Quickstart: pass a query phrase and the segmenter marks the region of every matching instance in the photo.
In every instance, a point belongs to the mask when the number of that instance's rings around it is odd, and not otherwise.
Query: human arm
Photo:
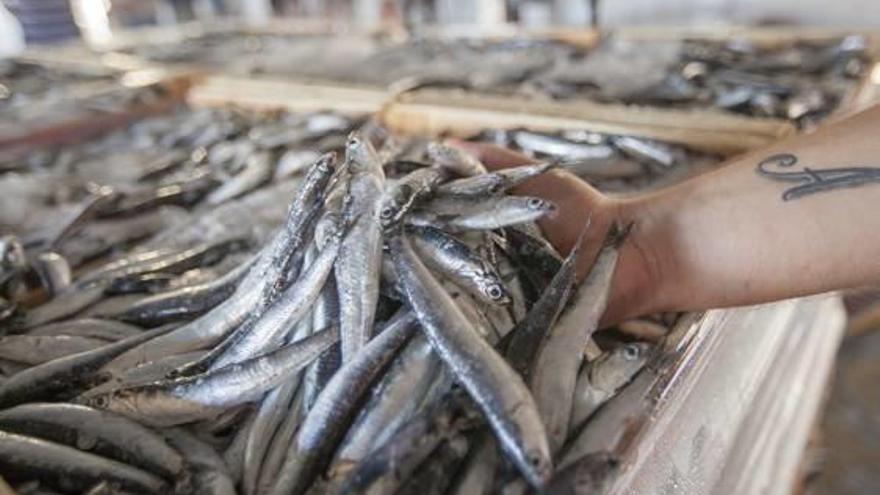
[[[587,240],[594,249],[586,251],[580,265],[582,275],[595,255],[596,245],[612,222],[633,223],[632,233],[622,249],[604,322],[611,323],[635,316],[660,311],[701,309],[749,304],[861,285],[880,279],[880,139],[875,137],[880,127],[880,107],[876,107],[815,132],[786,139],[768,148],[739,157],[715,171],[647,195],[624,199],[604,196],[571,174],[559,169],[522,185],[516,192],[544,197],[557,203],[558,213],[542,220],[541,227],[552,243],[567,253],[586,217],[592,215],[594,228]],[[524,163],[524,156],[498,148],[460,144],[494,168]],[[764,172],[757,170],[762,161]]]

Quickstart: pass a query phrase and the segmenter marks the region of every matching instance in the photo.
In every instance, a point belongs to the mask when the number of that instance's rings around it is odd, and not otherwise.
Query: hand
[[[578,276],[580,280],[587,274],[611,226],[616,222],[623,225],[633,223],[633,228],[622,248],[613,279],[607,309],[602,321],[603,325],[613,324],[625,319],[655,311],[653,295],[660,279],[658,258],[653,255],[652,244],[645,236],[644,221],[648,220],[637,206],[640,202],[610,198],[604,195],[573,174],[562,169],[554,169],[517,187],[514,192],[521,195],[537,196],[554,202],[558,209],[538,222],[547,239],[564,255],[568,254],[589,218],[590,224],[578,262]],[[460,148],[475,156],[490,170],[511,167],[536,162],[527,156],[490,144],[451,140],[449,144]]]

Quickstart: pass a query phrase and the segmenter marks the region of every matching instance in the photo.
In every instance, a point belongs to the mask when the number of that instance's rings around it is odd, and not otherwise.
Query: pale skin
[[[638,316],[665,311],[683,311],[754,304],[880,282],[880,105],[814,132],[785,139],[765,149],[734,158],[719,169],[653,193],[624,199],[605,196],[566,170],[555,170],[521,185],[515,193],[542,197],[556,202],[558,210],[540,222],[546,237],[563,253],[568,253],[588,216],[593,220],[579,264],[580,276],[588,269],[611,223],[632,223],[632,230],[622,249],[612,283],[611,298],[602,323],[610,324]],[[533,162],[526,156],[490,145],[456,141],[452,143],[477,156],[490,170]],[[762,161],[769,174],[757,170]]]

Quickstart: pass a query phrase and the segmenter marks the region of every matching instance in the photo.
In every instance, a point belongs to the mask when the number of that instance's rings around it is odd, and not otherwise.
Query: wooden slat
[[[583,129],[616,134],[629,134],[678,143],[700,150],[729,155],[766,145],[795,131],[790,123],[778,120],[758,119],[698,110],[673,110],[582,102],[562,102],[469,95],[447,91],[431,90],[404,95],[386,107],[381,116],[383,122],[393,131],[434,136],[447,135],[467,136],[488,128],[513,128],[524,127],[541,131],[554,131],[564,129]]]
[[[207,78],[191,90],[187,98],[189,103],[196,106],[214,106],[237,105],[259,110],[285,109],[292,111],[310,111],[331,109],[338,112],[359,114],[377,112],[382,108],[387,98],[386,92],[379,88],[363,86],[313,84],[275,79],[244,79],[216,76]]]

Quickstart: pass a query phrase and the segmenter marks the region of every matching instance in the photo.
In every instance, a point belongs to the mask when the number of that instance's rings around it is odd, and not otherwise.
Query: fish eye
[[[107,408],[109,404],[109,397],[106,395],[100,395],[95,397],[91,401],[91,405],[96,408],[103,409]]]
[[[538,198],[530,198],[527,203],[528,207],[534,209],[539,209],[543,207],[544,206],[544,202],[542,199]]]
[[[488,296],[492,299],[495,300],[501,299],[504,295],[503,289],[497,284],[493,284],[488,287],[486,291]]]
[[[637,346],[633,345],[625,345],[623,348],[623,353],[625,358],[629,360],[636,360],[639,356],[640,352]]]
[[[390,206],[386,206],[381,209],[380,214],[381,218],[385,219],[389,219],[392,218],[395,212],[395,208],[394,208]]]

